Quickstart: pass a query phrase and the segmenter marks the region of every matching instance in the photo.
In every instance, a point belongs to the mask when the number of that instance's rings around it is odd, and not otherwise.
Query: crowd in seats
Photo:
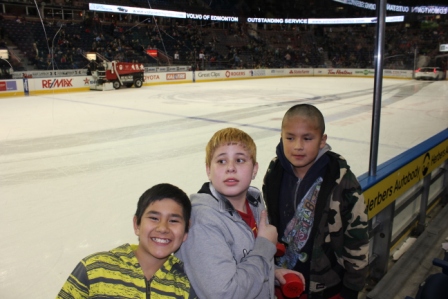
[[[228,23],[224,26],[218,23],[205,24],[192,20],[174,20],[169,24],[159,25],[152,17],[141,21],[130,15],[123,15],[121,22],[114,20],[103,21],[97,14],[87,15],[82,22],[67,22],[48,20],[43,22],[10,18],[2,20],[2,27],[12,42],[26,54],[29,62],[36,69],[69,69],[86,68],[89,62],[84,56],[85,52],[96,52],[111,60],[142,63],[147,66],[179,64],[192,66],[197,69],[280,68],[290,67],[301,68],[316,67],[329,68],[374,68],[375,26],[320,27],[276,25],[265,28],[252,24]],[[438,52],[438,45],[448,39],[446,28],[442,26],[426,29],[406,27],[402,24],[395,24],[386,28],[385,68],[402,69],[412,69],[416,52],[434,57]],[[146,54],[146,49],[156,49],[163,54],[156,59]]]

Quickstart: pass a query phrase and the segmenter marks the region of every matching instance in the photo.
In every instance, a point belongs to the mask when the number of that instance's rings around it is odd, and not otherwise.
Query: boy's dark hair
[[[167,199],[171,199],[177,203],[182,207],[184,220],[186,225],[185,232],[188,232],[191,213],[191,203],[186,193],[179,188],[173,185],[165,183],[155,185],[143,193],[140,198],[137,205],[137,209],[135,215],[137,219],[136,221],[137,225],[140,225],[142,217],[147,207],[152,203],[159,200]]]
[[[324,118],[320,110],[315,107],[315,106],[308,104],[297,104],[288,109],[283,118],[282,124],[282,128],[283,128],[285,119],[298,116],[303,117],[310,118],[316,120],[317,122],[318,129],[321,130],[322,134],[326,133],[325,132],[325,123]]]

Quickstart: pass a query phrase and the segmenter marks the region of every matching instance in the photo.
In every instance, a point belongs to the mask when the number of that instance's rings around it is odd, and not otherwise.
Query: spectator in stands
[[[213,55],[210,57],[209,64],[209,68],[212,69],[216,69],[216,65],[217,59],[215,55]]]
[[[291,66],[291,56],[289,52],[287,52],[284,58],[285,58],[286,65],[289,67]]]
[[[114,20],[110,23],[109,28],[109,35],[113,36],[117,25],[116,26],[117,22],[118,21]]]
[[[3,40],[5,39],[5,30],[3,25],[0,25],[0,39]]]

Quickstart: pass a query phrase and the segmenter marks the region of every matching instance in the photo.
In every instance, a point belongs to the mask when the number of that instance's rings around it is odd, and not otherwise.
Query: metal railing
[[[371,280],[379,283],[389,270],[391,249],[397,245],[406,237],[410,235],[417,237],[423,233],[427,225],[427,212],[439,204],[448,204],[448,129],[445,130],[402,154],[381,165],[376,176],[372,177],[365,174],[359,178],[365,196],[369,211],[369,221],[371,241],[371,247],[369,267]],[[393,194],[397,188],[408,188],[394,198]],[[374,298],[383,298],[379,296]]]

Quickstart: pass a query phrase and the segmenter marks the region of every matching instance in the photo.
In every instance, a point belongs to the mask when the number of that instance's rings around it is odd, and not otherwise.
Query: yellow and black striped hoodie
[[[134,253],[138,246],[126,244],[109,251],[96,253],[86,257],[78,264],[69,277],[58,294],[57,299],[80,298],[139,298],[143,299],[166,298],[196,298],[196,294],[191,286],[188,278],[184,271],[183,264],[177,257],[171,255],[163,265],[154,275],[150,280],[146,280],[144,274]]]

